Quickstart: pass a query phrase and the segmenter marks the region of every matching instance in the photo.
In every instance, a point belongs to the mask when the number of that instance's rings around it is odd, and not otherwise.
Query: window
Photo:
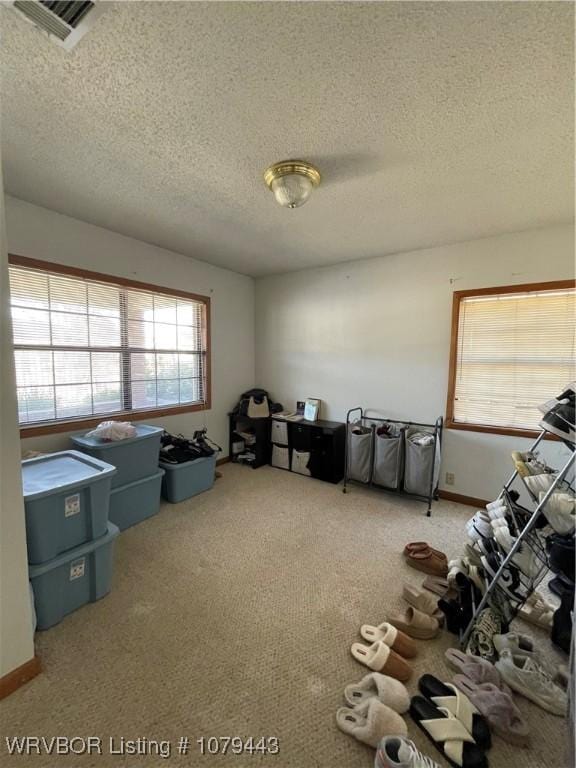
[[[13,256],[9,267],[19,421],[26,434],[63,430],[100,422],[107,416],[131,415],[132,417],[198,410],[209,407],[209,298]]]
[[[540,413],[536,407],[559,393],[567,383],[576,378],[575,355],[576,286],[572,280],[537,284],[512,286],[454,293],[451,352],[447,412],[447,427],[511,434],[531,434],[539,428]]]

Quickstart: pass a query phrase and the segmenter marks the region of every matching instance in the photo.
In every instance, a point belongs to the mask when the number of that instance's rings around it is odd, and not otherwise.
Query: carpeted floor
[[[2,736],[100,736],[104,754],[74,757],[8,757],[2,737],[2,766],[64,766],[105,768],[123,765],[143,768],[167,764],[161,756],[121,756],[109,754],[109,737],[163,739],[172,741],[171,765],[268,765],[277,768],[369,768],[375,753],[339,731],[333,722],[336,709],[343,704],[342,689],[368,672],[348,652],[362,622],[379,623],[403,605],[399,596],[403,582],[419,585],[424,577],[404,564],[401,552],[406,541],[426,539],[450,555],[459,554],[463,541],[463,526],[472,509],[447,502],[436,504],[432,519],[425,518],[423,504],[357,488],[343,496],[340,488],[270,468],[251,469],[227,464],[213,491],[179,505],[164,505],[159,515],[123,533],[117,543],[112,594],[66,618],[59,626],[37,635],[37,649],[45,668],[42,675],[3,702],[1,713]],[[532,749],[519,749],[495,738],[489,761],[492,768],[564,768],[567,723],[518,698],[518,704],[534,730]],[[278,737],[280,747],[278,755],[201,755],[197,738],[211,736]],[[452,674],[444,665],[443,654],[454,638],[446,633],[437,640],[421,643],[410,692],[415,692],[418,675],[428,670],[447,680]],[[446,765],[408,717],[409,733],[421,748]],[[191,738],[187,757],[174,753],[181,736]]]

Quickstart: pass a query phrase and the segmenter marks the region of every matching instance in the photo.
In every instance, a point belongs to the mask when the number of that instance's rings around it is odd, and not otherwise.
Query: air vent
[[[104,9],[104,4],[92,2],[88,0],[65,1],[61,0],[13,0],[10,4],[15,11],[46,33],[59,45],[69,51],[83,37]]]

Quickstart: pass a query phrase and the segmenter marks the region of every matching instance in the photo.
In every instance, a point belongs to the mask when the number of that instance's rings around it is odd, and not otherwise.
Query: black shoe
[[[552,592],[562,599],[567,594],[573,598],[574,598],[575,586],[574,581],[568,579],[562,575],[558,575],[548,583],[548,586],[551,592]]]
[[[551,409],[543,418],[540,422],[540,425],[549,432],[571,443],[576,442],[575,419],[575,407],[574,402],[558,405]]]
[[[555,533],[547,537],[546,544],[546,548],[549,554],[550,569],[555,573],[564,577],[573,582],[576,568],[575,549],[574,535],[562,535]]]
[[[553,625],[551,635],[551,639],[554,644],[567,654],[570,653],[572,634],[573,630],[572,611],[574,607],[574,590],[572,593],[566,592],[563,594],[560,607],[555,611],[553,619]]]

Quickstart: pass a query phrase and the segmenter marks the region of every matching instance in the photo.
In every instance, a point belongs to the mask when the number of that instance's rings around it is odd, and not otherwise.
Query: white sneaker
[[[532,493],[535,498],[539,498],[539,494],[547,492],[555,481],[556,477],[556,473],[554,474],[543,474],[526,476],[522,478],[528,489]]]
[[[510,650],[504,650],[495,665],[504,680],[513,690],[529,699],[545,710],[559,716],[565,716],[567,709],[567,695],[560,687],[555,684],[550,676],[533,658],[512,654]]]
[[[505,504],[504,499],[503,497],[499,497],[499,498],[493,501],[486,504],[486,510],[490,511],[492,509],[496,508]]]
[[[412,741],[402,736],[386,736],[380,741],[378,746],[374,764],[375,768],[440,768],[439,764],[434,761],[429,757],[421,753],[416,747]]]
[[[493,520],[499,518],[503,518],[507,515],[509,510],[505,505],[500,507],[494,508],[489,511],[490,519]]]
[[[542,511],[549,523],[556,532],[563,535],[572,533],[576,527],[576,497],[572,494],[565,492],[554,492],[549,499]],[[539,493],[539,500],[541,503],[545,496],[545,492]]]
[[[503,634],[493,635],[493,643],[495,648],[499,655],[507,651],[511,652],[514,656],[526,656],[537,660],[539,655],[535,648],[532,638],[528,635],[517,633],[509,633]]]
[[[529,578],[536,577],[544,565],[528,545],[523,545],[516,553],[512,559],[512,561],[523,574]],[[508,529],[501,526],[494,531],[494,536],[496,540],[507,554],[510,551],[516,540],[512,535]]]

